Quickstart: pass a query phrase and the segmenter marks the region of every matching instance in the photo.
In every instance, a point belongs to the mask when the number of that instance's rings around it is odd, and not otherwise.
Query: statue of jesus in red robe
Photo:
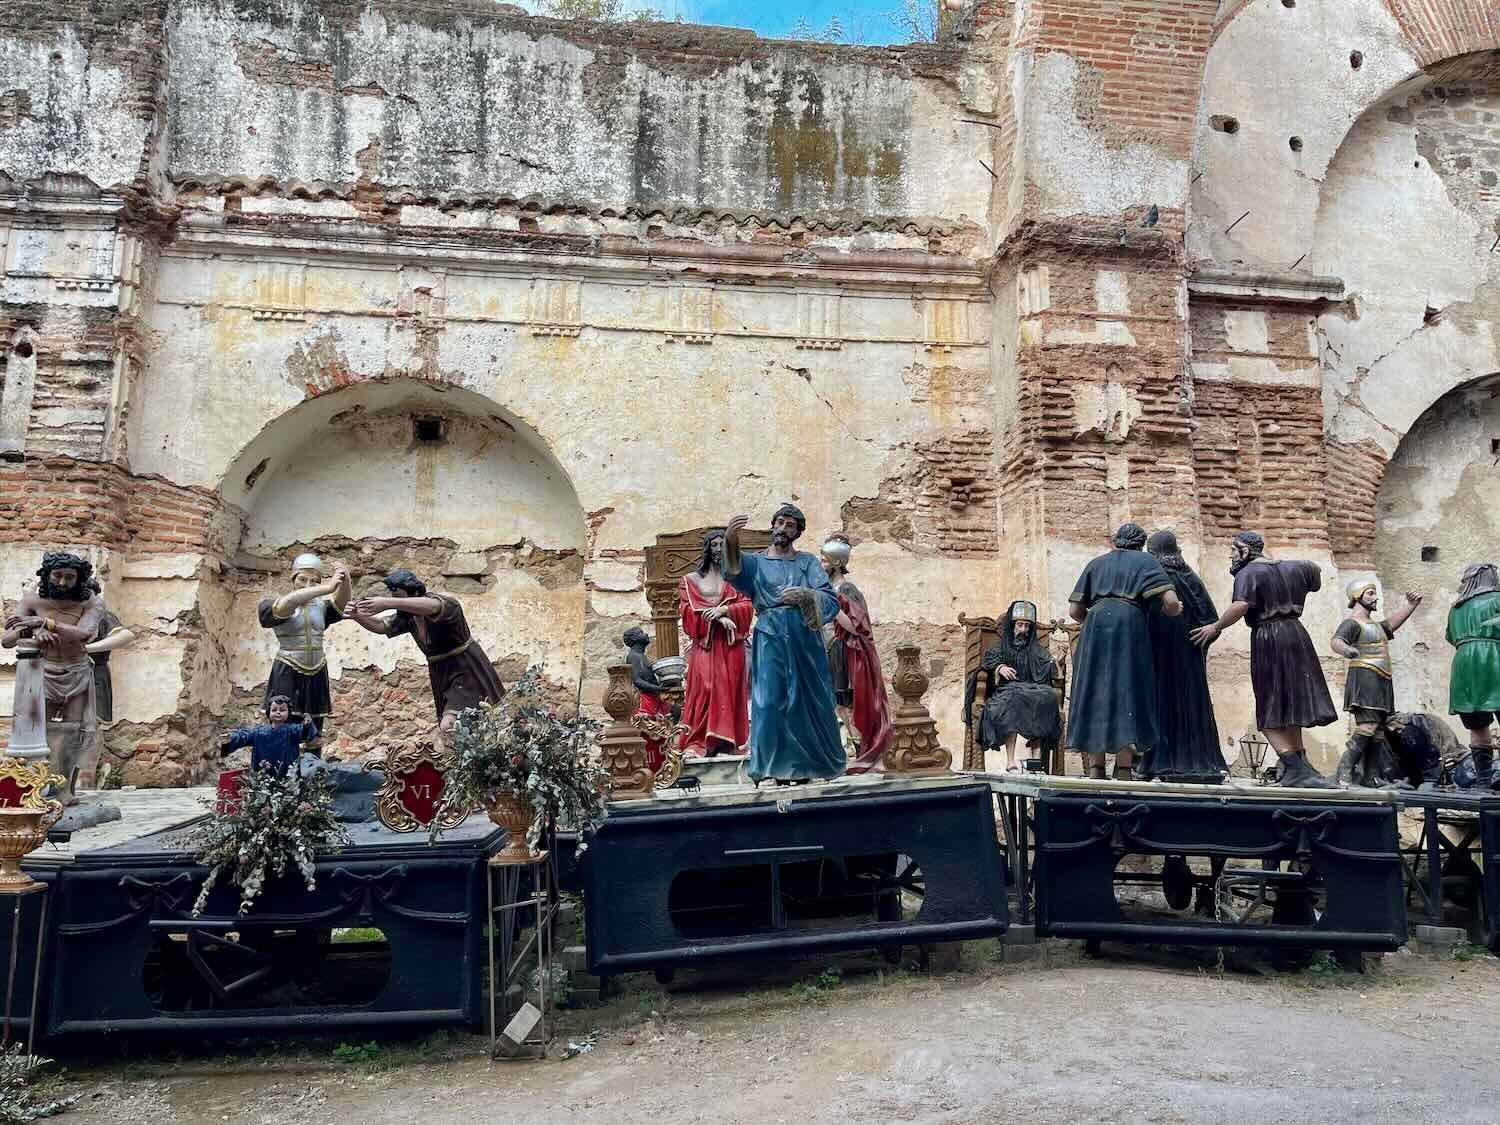
[[[752,602],[722,578],[724,532],[716,528],[705,533],[702,561],[697,571],[684,576],[679,583],[679,613],[682,633],[688,644],[683,723],[690,729],[682,743],[684,754],[696,756],[743,753],[749,738],[749,696],[746,651],[753,611]]]

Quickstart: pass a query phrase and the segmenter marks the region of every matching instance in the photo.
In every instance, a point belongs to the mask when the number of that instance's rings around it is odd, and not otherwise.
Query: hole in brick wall
[[[1289,138],[1289,147],[1294,152],[1298,152],[1302,151],[1303,145],[1302,139],[1296,135]]]
[[[1209,118],[1212,129],[1231,135],[1237,133],[1239,126],[1237,119],[1231,116],[1221,115],[1214,115]]]
[[[1438,561],[1439,555],[1439,547],[1429,545],[1421,547],[1420,552],[1420,558],[1422,562],[1434,562]]]
[[[1349,63],[1352,69],[1358,70],[1362,65],[1364,58],[1362,52],[1355,50],[1350,52]]]
[[[1291,9],[1296,7],[1296,0],[1282,0],[1282,6],[1286,8]]]
[[[1500,438],[1490,438],[1490,451],[1492,455],[1500,455]]]
[[[15,345],[13,350],[16,357],[22,359],[30,359],[34,353],[33,345],[28,341],[21,341]]]
[[[445,438],[445,424],[443,419],[436,417],[427,416],[413,418],[413,427],[415,439],[419,442],[432,443],[442,442]]]
[[[1423,316],[1424,324],[1429,325],[1437,323],[1442,318],[1442,310],[1429,305],[1425,307]]]

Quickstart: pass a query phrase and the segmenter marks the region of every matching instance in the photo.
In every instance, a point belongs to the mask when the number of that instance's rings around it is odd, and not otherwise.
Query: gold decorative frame
[[[0,782],[11,780],[21,792],[20,807],[30,809],[48,809],[50,804],[45,795],[48,786],[61,786],[66,783],[66,779],[52,772],[47,762],[43,761],[32,762],[8,756],[0,756]]]
[[[417,794],[408,795],[407,786],[418,782],[410,775],[426,767],[442,778],[446,775],[447,756],[429,746],[404,747],[387,755],[384,760],[366,763],[365,770],[379,769],[385,774],[385,781],[375,795],[374,804],[377,817],[384,826],[394,832],[405,833],[428,829],[435,820],[440,830],[452,829],[463,823],[474,809],[441,808],[441,790],[437,795]],[[434,815],[424,822],[409,807],[417,798],[432,803]]]

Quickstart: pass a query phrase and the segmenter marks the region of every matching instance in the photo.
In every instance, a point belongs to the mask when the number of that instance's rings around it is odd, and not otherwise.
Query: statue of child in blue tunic
[[[245,728],[235,728],[220,744],[221,756],[248,745],[252,750],[251,768],[255,769],[268,768],[284,771],[298,761],[302,743],[316,739],[319,727],[309,718],[295,724],[290,722],[291,699],[284,695],[275,695],[266,700],[267,723]]]
[[[807,524],[802,512],[788,503],[779,509],[771,521],[771,546],[762,554],[741,554],[738,535],[748,522],[746,516],[737,516],[726,526],[723,571],[727,581],[752,601],[756,610],[750,657],[751,705],[748,775],[757,785],[766,778],[785,785],[843,775],[847,764],[835,713],[832,682],[821,630],[838,613],[838,599],[817,557],[792,549]]]

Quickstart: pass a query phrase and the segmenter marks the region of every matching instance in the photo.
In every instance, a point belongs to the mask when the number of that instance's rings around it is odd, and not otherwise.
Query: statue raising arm
[[[291,616],[296,609],[324,597],[328,597],[336,609],[342,613],[352,593],[352,588],[347,568],[341,564],[335,564],[332,578],[325,583],[302,586],[276,598],[272,607],[273,616],[283,621]]]

